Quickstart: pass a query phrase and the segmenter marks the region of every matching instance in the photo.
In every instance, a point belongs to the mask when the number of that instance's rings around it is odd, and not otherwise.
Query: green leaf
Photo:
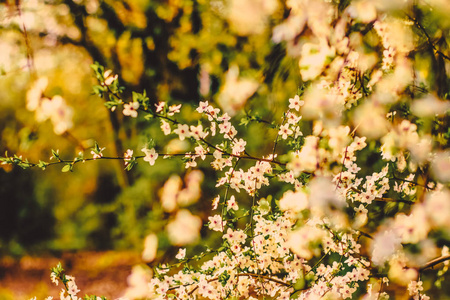
[[[156,144],[155,140],[151,138],[149,138],[146,144],[146,148],[150,149],[155,148]]]
[[[95,85],[91,88],[93,88],[93,92],[94,94],[100,96],[98,97],[102,97],[103,93],[104,91],[105,93],[105,87],[99,85]]]
[[[125,170],[130,171],[136,164],[137,166],[137,162],[136,160],[132,160],[132,162],[131,160],[125,168]]]
[[[226,272],[228,271],[224,271],[220,276],[219,274],[218,281],[223,285],[221,286],[225,286],[227,282],[230,277],[230,275]]]
[[[43,170],[45,170],[45,169],[48,165],[49,164],[43,161],[39,160],[39,163],[36,165]]]
[[[56,150],[56,151],[52,149],[51,152],[52,150],[52,157],[53,157],[58,160],[60,160],[59,151],[60,150]]]
[[[61,171],[64,172],[72,171],[71,164],[66,164],[62,169]]]
[[[251,119],[247,116],[246,116],[242,118],[241,119],[239,125],[242,126],[247,126],[249,124],[250,120]]]
[[[58,262],[57,266],[52,268],[51,271],[57,275],[58,277],[60,273],[64,271],[64,269],[62,267],[61,262]]]
[[[98,144],[96,140],[93,148],[91,148],[94,153],[97,154],[101,154],[101,152],[102,152],[104,148],[100,149],[99,145]]]

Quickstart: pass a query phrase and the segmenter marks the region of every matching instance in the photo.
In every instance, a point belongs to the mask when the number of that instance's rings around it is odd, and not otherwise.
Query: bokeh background
[[[146,93],[152,102],[166,101],[171,104],[184,104],[180,117],[192,123],[196,117],[193,112],[199,100],[208,100],[245,119],[248,112],[267,123],[279,121],[289,98],[298,93],[301,85],[298,63],[299,45],[276,44],[272,39],[273,28],[286,18],[289,12],[284,1],[132,0],[24,0],[20,1],[2,0],[0,4],[0,153],[7,151],[27,158],[33,162],[50,159],[52,149],[59,149],[62,158],[71,159],[82,151],[88,156],[96,140],[107,156],[122,156],[127,149],[133,149],[136,155],[149,139],[157,141],[157,150],[177,149],[182,152],[188,146],[177,143],[161,133],[158,122],[150,122],[142,117],[135,119],[124,117],[121,110],[111,112],[104,105],[104,101],[92,93],[92,85],[97,84],[90,65],[97,62],[119,75],[120,84],[126,88],[123,97],[130,100],[132,91]],[[141,161],[131,172],[124,171],[123,161],[99,161],[76,165],[74,172],[62,173],[59,166],[49,167],[46,171],[1,165],[0,173],[0,299],[21,299],[55,293],[58,289],[50,287],[49,269],[60,260],[76,278],[89,278],[78,283],[84,292],[101,294],[112,298],[118,297],[133,264],[141,262],[144,237],[150,232],[159,232],[159,254],[155,264],[168,262],[178,249],[170,245],[163,231],[169,215],[162,210],[158,198],[164,182],[173,174],[186,175],[184,164],[179,160],[159,160],[154,168]],[[73,110],[73,125],[66,133],[56,134],[51,121],[39,122],[34,112],[27,109],[27,93],[36,78],[48,77],[48,85],[44,93],[46,97],[61,95]],[[437,58],[427,46],[426,36],[417,37],[416,62],[430,86],[443,95],[448,82],[446,71],[449,63]],[[416,12],[430,36],[441,49],[445,49],[450,28],[449,9],[434,10],[425,0],[417,5]],[[215,175],[206,164],[198,166],[204,175],[201,198],[190,209],[206,221],[215,192]],[[269,146],[261,139],[249,138],[262,135],[273,141],[277,132],[256,122],[246,130],[249,152],[270,153]],[[232,93],[237,84],[248,86],[249,100],[244,103],[221,103],[221,94]],[[201,243],[214,244],[218,237],[203,229]],[[343,11],[351,1],[331,1]],[[367,157],[367,164],[374,165],[381,162],[381,157]],[[269,192],[275,196],[284,193],[275,184]],[[112,288],[103,287],[100,282],[112,282]],[[393,7],[393,14],[401,14],[401,7]],[[197,245],[190,245],[188,253],[194,253]],[[381,51],[368,44],[368,51]],[[226,85],[227,79],[235,81],[233,86]],[[308,39],[307,31],[302,38]]]
[[[0,2],[0,152],[21,155],[33,162],[50,159],[52,149],[59,150],[62,158],[71,159],[83,150],[87,157],[95,141],[105,148],[104,155],[121,157],[127,149],[133,149],[136,156],[149,139],[157,140],[157,150],[186,149],[186,145],[177,143],[161,133],[158,122],[149,122],[141,117],[134,119],[124,117],[120,109],[112,113],[104,105],[104,101],[93,94],[92,85],[97,84],[90,65],[97,62],[119,75],[119,84],[125,87],[124,100],[131,100],[131,91],[146,92],[152,103],[163,101],[173,104],[184,103],[180,117],[192,122],[197,117],[192,113],[199,101],[207,99],[218,106],[220,94],[233,92],[233,87],[225,87],[228,69],[233,68],[237,82],[256,87],[250,93],[252,101],[245,106],[246,111],[258,111],[261,117],[269,121],[278,120],[282,113],[279,104],[296,94],[299,86],[298,63],[295,58],[286,56],[286,48],[271,41],[272,28],[288,14],[283,3],[273,2],[274,7],[267,11],[256,11],[247,24],[234,24],[228,16],[229,4],[223,1],[189,1],[181,0],[159,1],[100,1],[94,0],[38,1],[7,1]],[[167,261],[179,249],[171,247],[162,230],[169,216],[159,207],[158,194],[165,181],[175,172],[183,178],[186,171],[181,160],[158,160],[156,168],[141,161],[131,172],[124,171],[123,161],[97,161],[77,165],[74,172],[62,173],[59,166],[40,169],[26,169],[2,165],[0,171],[0,254],[2,259],[0,299],[16,299],[55,293],[60,290],[50,286],[48,270],[60,260],[76,278],[88,278],[96,284],[79,284],[83,291],[117,298],[124,286],[132,265],[139,262],[145,236],[150,232],[159,232],[160,254],[154,264]],[[38,122],[34,112],[27,109],[27,94],[36,79],[48,77],[48,85],[44,92],[45,98],[60,95],[73,110],[72,126],[66,133],[56,134],[51,121]],[[206,164],[200,167],[205,176],[200,200],[190,208],[206,220],[214,195],[215,176]],[[113,267],[121,270],[120,276],[113,277],[112,283],[121,281],[114,292],[99,286],[95,278],[107,277]],[[276,135],[275,131],[267,133],[265,126],[250,127],[249,136]],[[268,146],[254,138],[248,146],[250,150]],[[205,229],[201,238],[213,247],[216,236],[209,237]],[[101,262],[85,264],[82,258],[90,259]],[[124,256],[111,254],[111,250]]]

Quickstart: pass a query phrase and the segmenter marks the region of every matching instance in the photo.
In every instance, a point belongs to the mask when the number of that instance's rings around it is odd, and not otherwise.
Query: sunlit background
[[[228,1],[188,0],[147,1],[141,0],[94,0],[12,1],[0,2],[0,152],[21,155],[33,162],[48,161],[54,148],[66,159],[71,159],[81,151],[88,155],[96,140],[108,156],[121,156],[128,148],[138,152],[152,138],[162,152],[182,152],[188,149],[187,145],[162,134],[157,123],[149,122],[143,118],[125,118],[120,110],[112,112],[104,106],[104,100],[93,94],[92,86],[97,83],[90,65],[97,61],[118,76],[121,85],[125,86],[124,99],[131,99],[132,90],[141,93],[145,90],[152,103],[164,101],[174,104],[183,103],[182,117],[193,124],[197,116],[193,113],[199,100],[207,99],[229,113],[245,119],[246,112],[256,113],[267,122],[281,119],[287,99],[298,93],[301,85],[299,58],[302,46],[309,38],[311,32],[304,32],[297,42],[278,43],[298,34],[303,21],[293,19],[282,28],[277,27],[289,14],[285,1],[267,0],[232,0]],[[76,165],[74,172],[62,173],[60,166],[50,167],[45,171],[1,165],[0,173],[0,299],[28,299],[33,296],[58,295],[59,289],[50,285],[49,269],[59,261],[76,277],[83,292],[100,294],[112,299],[119,297],[126,286],[126,278],[134,264],[142,262],[143,240],[151,232],[156,232],[160,241],[158,259],[152,264],[167,263],[179,249],[171,246],[163,229],[170,215],[163,210],[159,201],[164,183],[174,174],[179,174],[181,181],[188,172],[180,159],[160,160],[155,168],[141,161],[130,173],[124,170],[123,161],[99,161]],[[426,46],[426,37],[414,38],[411,24],[394,24],[404,47],[416,47],[415,58],[417,74],[439,93],[449,87],[446,72],[450,66],[448,60],[436,59]],[[446,48],[450,24],[450,7],[446,1],[420,1],[417,11],[432,39]],[[211,209],[209,204],[214,195],[216,177],[207,164],[198,166],[204,177],[198,201],[189,208],[205,222]],[[277,132],[267,131],[264,126],[253,124],[247,132],[247,149],[251,152],[271,152],[264,140],[251,138],[264,135],[273,140]],[[40,92],[54,103],[59,101],[60,118],[47,116],[33,105],[33,92]],[[369,33],[366,38],[365,49],[360,49],[368,66],[373,65],[377,48],[374,35]],[[379,9],[399,14],[406,8],[406,1],[371,1],[377,3]],[[304,80],[314,76],[314,65],[323,63],[326,53],[309,57],[310,73],[301,73]],[[215,244],[220,237],[204,229],[200,243]],[[275,185],[270,187],[270,193],[277,197],[285,192]],[[381,166],[379,158],[367,157],[367,163]],[[330,1],[344,9],[351,1]],[[365,16],[363,5],[358,13],[364,18],[372,18],[369,10]],[[197,245],[190,245],[187,253],[194,253]],[[304,133],[313,130],[305,125]]]

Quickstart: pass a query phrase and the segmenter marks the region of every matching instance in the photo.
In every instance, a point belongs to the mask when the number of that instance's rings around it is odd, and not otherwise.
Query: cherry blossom
[[[157,158],[158,158],[158,154],[155,150],[154,148],[150,149],[148,149],[144,147],[140,150],[145,153],[144,161],[150,162],[149,163],[150,165],[154,165]]]
[[[178,124],[178,128],[172,131],[178,135],[180,140],[184,140],[185,138],[190,136],[191,134],[189,130],[189,126],[185,124]]]
[[[289,108],[292,109],[296,109],[294,110],[299,111],[301,106],[304,104],[304,101],[300,100],[300,97],[297,95],[295,95],[294,98],[290,98],[289,101]]]
[[[130,116],[134,118],[136,118],[138,114],[137,109],[140,107],[139,102],[132,102],[128,104],[124,104],[123,114],[126,116]]]

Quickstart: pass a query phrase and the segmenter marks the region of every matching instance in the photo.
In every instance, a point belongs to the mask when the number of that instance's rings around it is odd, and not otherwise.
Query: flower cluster
[[[50,119],[53,125],[54,132],[59,135],[64,133],[73,127],[72,116],[73,118],[73,109],[67,105],[64,99],[59,95],[54,95],[51,99],[43,96],[45,90],[48,84],[48,79],[44,77],[35,81],[27,93],[27,109],[35,112],[35,117],[38,122],[43,122]]]
[[[99,95],[106,98],[109,109],[123,104],[123,115],[155,122],[164,135],[182,142],[188,150],[158,151],[163,147],[151,144],[142,148],[143,156],[134,156],[131,148],[121,158],[129,171],[140,158],[154,166],[164,159],[180,156],[187,171],[184,179],[173,174],[160,190],[160,209],[169,216],[162,232],[172,246],[179,248],[172,265],[154,265],[153,272],[141,267],[134,268],[129,278],[129,288],[123,296],[127,299],[259,299],[266,297],[281,299],[389,299],[388,284],[408,293],[414,299],[430,299],[424,294],[423,271],[445,262],[439,276],[443,277],[448,268],[448,237],[450,225],[450,174],[448,150],[448,104],[430,95],[416,99],[415,88],[418,84],[427,85],[426,81],[416,76],[413,58],[412,23],[387,15],[372,0],[358,1],[345,8],[324,0],[286,1],[289,16],[273,29],[272,42],[286,44],[287,53],[298,61],[302,87],[285,101],[282,115],[275,113],[270,122],[249,113],[240,126],[234,118],[260,86],[253,80],[238,79],[238,68],[231,65],[222,94],[218,98],[219,108],[211,101],[200,101],[194,116],[183,120],[185,106],[162,101],[154,104],[143,94],[134,93],[132,100],[123,102],[117,78],[96,65],[101,88]],[[253,33],[264,30],[266,17],[275,11],[276,4],[255,2],[261,19],[245,19],[239,9],[247,9],[249,1],[232,1],[229,20],[243,36],[252,32],[239,29],[240,24],[250,23],[256,26]],[[202,198],[201,185],[205,176],[197,166],[205,166],[218,175],[214,185],[224,195],[213,195],[212,210],[208,216],[197,216],[192,206]],[[78,290],[72,277],[61,275],[61,270],[54,270],[51,278],[56,284],[60,279],[65,286],[60,299],[76,299]],[[160,239],[154,232],[146,237],[143,258],[146,262],[157,262]],[[206,234],[217,237],[217,247],[206,246],[191,258],[185,253]],[[253,137],[248,120],[267,125],[267,137]],[[4,163],[41,167],[16,156],[2,158]],[[104,159],[103,150],[95,144],[92,159]],[[251,148],[252,139],[261,139],[264,146]],[[57,163],[73,164],[80,160],[64,161],[58,157]],[[421,111],[429,103],[432,109]],[[39,84],[33,94],[43,87]],[[440,113],[436,107],[446,110]]]

